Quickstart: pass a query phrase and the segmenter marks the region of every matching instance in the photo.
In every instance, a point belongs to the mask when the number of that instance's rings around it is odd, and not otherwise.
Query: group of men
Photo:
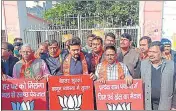
[[[140,46],[139,48],[135,48],[132,44],[133,43],[131,35],[127,33],[122,34],[120,37],[120,46],[116,49],[116,36],[112,33],[106,33],[104,42],[101,37],[92,34],[88,35],[87,40],[87,45],[83,47],[81,45],[81,41],[78,37],[74,37],[66,42],[66,48],[62,50],[60,49],[59,44],[56,40],[46,41],[40,44],[38,50],[35,52],[29,44],[25,44],[15,49],[12,45],[6,42],[2,42],[2,57],[1,61],[2,67],[1,66],[2,74],[2,80],[10,79],[15,78],[30,78],[34,79],[38,81],[49,76],[72,75],[89,74],[91,79],[101,82],[102,84],[106,84],[106,81],[124,79],[128,85],[132,85],[133,79],[142,79],[144,84],[145,109],[148,110],[152,109],[157,110],[157,109],[161,110],[165,109],[166,110],[175,109],[176,107],[175,89],[176,61],[176,53],[171,48],[171,41],[167,39],[163,39],[160,41],[152,41],[150,37],[146,36],[142,37],[139,42]],[[15,44],[19,44],[19,42],[15,42]],[[18,55],[16,57],[13,55]]]

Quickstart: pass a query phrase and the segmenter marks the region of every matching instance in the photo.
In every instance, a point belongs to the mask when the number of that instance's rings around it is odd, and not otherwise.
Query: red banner
[[[48,86],[49,84],[49,94],[50,98],[49,103],[50,110],[92,110],[94,109],[93,92],[93,82],[89,75],[81,75],[77,76],[53,76],[49,77]]]
[[[128,87],[125,82],[124,80],[118,80],[114,81],[107,81],[106,84],[102,84],[98,82],[95,83],[96,97],[97,110],[143,110],[144,108],[143,95],[142,84],[142,80],[134,80],[132,85]]]
[[[38,82],[33,80],[15,79],[10,79],[12,80],[2,81],[2,94],[1,92],[2,100],[2,110],[45,110],[47,109],[46,96],[46,80],[42,80]]]

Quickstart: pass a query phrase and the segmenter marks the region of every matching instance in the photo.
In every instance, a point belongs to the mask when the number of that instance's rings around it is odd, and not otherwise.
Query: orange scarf
[[[148,54],[144,55],[146,54],[140,53],[140,60],[141,60],[149,58]]]
[[[59,56],[61,52],[61,50],[59,48],[57,52],[55,55],[52,55],[49,53],[50,56],[55,58]]]
[[[100,67],[100,71],[99,75],[100,73],[100,78],[104,78],[104,80],[107,80],[107,74],[108,62],[107,61],[103,61],[102,64],[101,69]],[[125,78],[123,69],[120,63],[118,62],[116,62],[118,75],[117,78],[118,76],[117,80],[120,80],[118,79],[123,80]]]
[[[96,67],[99,63],[104,51],[102,49],[98,55],[92,54],[92,65],[94,65]]]
[[[69,75],[70,73],[70,65],[72,56],[69,54],[66,58],[64,62],[63,63],[63,74],[65,75]],[[83,74],[88,74],[88,68],[86,59],[83,53],[81,51],[80,56],[80,58],[82,62]]]
[[[25,72],[26,74],[28,67],[29,69],[31,65],[36,58],[35,59],[34,54],[31,58],[31,60],[27,63],[24,62],[24,59],[22,59],[22,66],[20,72],[20,78],[25,78]],[[28,73],[30,73],[29,71]]]

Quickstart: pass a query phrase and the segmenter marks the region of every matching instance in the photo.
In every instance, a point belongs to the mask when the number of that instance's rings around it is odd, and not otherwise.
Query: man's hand
[[[127,85],[129,86],[133,83],[133,79],[132,76],[128,75],[130,76],[126,76],[125,79]]]
[[[95,74],[91,73],[90,76],[91,80],[92,78],[94,82],[97,78],[97,76]]]
[[[6,76],[8,75],[2,74],[2,81],[6,81],[8,77]]]
[[[37,81],[39,81],[43,79],[44,77],[40,75],[36,76],[34,79]]]
[[[106,84],[106,80],[104,78],[100,78],[99,80],[98,78],[98,82],[103,83],[101,84]]]

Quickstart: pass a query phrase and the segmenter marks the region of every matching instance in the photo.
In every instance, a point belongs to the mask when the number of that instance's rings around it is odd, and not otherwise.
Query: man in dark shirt
[[[71,38],[73,39],[69,40],[69,53],[65,58],[64,62],[63,63],[63,75],[70,75],[85,74],[89,74],[91,72],[90,67],[91,67],[90,58],[84,54],[81,50],[81,45],[80,41],[76,38]]]
[[[2,73],[2,78],[4,81],[7,77],[8,76],[12,77],[13,69],[13,68],[17,61],[18,63],[19,59],[13,56],[12,54],[14,47],[13,49],[13,45],[6,42],[2,42],[1,52],[2,50],[1,55],[2,53],[1,58],[1,68],[3,75]]]
[[[61,65],[62,67],[61,63],[62,65],[61,51],[59,47],[59,45],[57,41],[55,40],[53,40],[49,42],[48,50],[49,52],[49,56],[42,59],[46,60],[45,61],[52,76],[53,75],[59,75],[63,74],[61,72]]]

